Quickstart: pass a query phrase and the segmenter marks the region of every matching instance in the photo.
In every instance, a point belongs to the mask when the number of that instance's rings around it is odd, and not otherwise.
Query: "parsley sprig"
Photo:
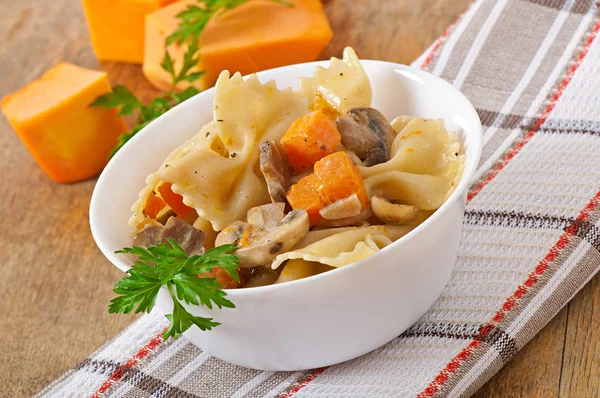
[[[118,137],[117,145],[108,156],[112,158],[117,151],[136,134],[152,121],[173,107],[199,93],[198,89],[192,86],[180,93],[175,93],[178,83],[183,82],[194,83],[206,72],[197,69],[200,63],[199,48],[199,40],[202,32],[208,22],[215,16],[244,4],[250,0],[206,0],[198,5],[188,5],[186,9],[177,15],[180,20],[178,27],[165,41],[165,53],[161,62],[161,67],[171,76],[171,86],[168,93],[154,99],[149,105],[143,105],[134,94],[122,85],[114,85],[113,92],[102,95],[89,105],[94,106],[101,106],[107,109],[112,108],[118,108],[120,116],[133,115],[135,111],[139,111],[136,121],[132,129]],[[178,71],[174,61],[166,47],[174,43],[181,45],[187,44],[187,48],[184,54],[181,66]],[[289,6],[294,5],[284,0],[269,0]]]
[[[191,70],[199,64],[199,55],[195,54],[198,52],[198,39],[195,37],[191,38],[187,49],[184,55],[181,69],[177,72],[175,68],[175,62],[168,51],[167,49],[161,63],[161,67],[170,74],[172,81],[171,92],[175,89],[178,83],[184,81],[193,82],[200,78],[205,72],[203,71],[193,71]]]
[[[151,122],[173,107],[196,95],[199,91],[194,87],[190,87],[180,93],[172,92],[162,96],[154,98],[148,105],[143,105],[131,91],[124,86],[120,85],[115,85],[112,92],[100,96],[89,105],[94,106],[101,106],[107,109],[114,108],[119,108],[118,116],[125,116],[132,115],[138,110],[138,114],[134,126],[130,131],[119,136],[117,146],[113,149],[109,155],[109,159],[127,142],[138,132]]]
[[[168,239],[168,243],[161,243],[147,248],[136,246],[120,250],[115,253],[131,254],[137,256],[137,259],[128,271],[126,276],[115,285],[113,291],[119,295],[111,300],[108,313],[150,312],[154,307],[157,295],[163,286],[167,288],[174,304],[172,314],[165,315],[171,324],[163,334],[163,338],[176,337],[194,325],[204,331],[220,325],[211,318],[195,316],[187,311],[181,302],[193,305],[201,305],[212,309],[214,305],[218,307],[236,308],[234,304],[225,298],[226,294],[215,278],[199,278],[198,274],[210,273],[214,267],[222,267],[234,280],[239,281],[238,268],[239,258],[232,254],[237,247],[233,245],[223,245],[210,250],[201,255],[188,256],[182,248],[172,239]]]

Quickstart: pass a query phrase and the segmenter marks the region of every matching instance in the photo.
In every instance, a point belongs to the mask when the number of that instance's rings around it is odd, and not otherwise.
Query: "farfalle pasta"
[[[307,98],[309,102],[309,106],[314,107],[316,102],[321,99],[328,103],[331,107],[340,112],[344,112],[352,108],[370,106],[372,97],[372,89],[368,78],[365,73],[355,52],[350,48],[345,48],[343,56],[343,60],[332,58],[328,67],[316,66],[314,76],[300,79],[300,83],[301,89],[298,94],[301,97]]]
[[[317,66],[314,76],[300,79],[300,90],[279,89],[273,81],[261,83],[254,74],[244,79],[238,74],[221,73],[215,87],[213,120],[201,128],[197,134],[170,154],[157,171],[146,178],[146,185],[132,209],[133,215],[130,221],[136,246],[148,246],[169,237],[182,245],[184,250],[197,251],[199,246],[192,238],[201,230],[204,249],[225,244],[237,244],[241,281],[223,281],[219,273],[219,282],[229,287],[251,287],[299,279],[358,261],[386,247],[412,230],[444,203],[460,179],[464,165],[464,156],[455,135],[445,130],[443,120],[429,120],[411,116],[398,116],[391,122],[371,105],[372,92],[369,80],[353,50],[347,47],[343,59],[332,59],[328,67]]]
[[[442,120],[427,120],[413,117],[401,116],[393,121],[391,125],[397,133],[391,148],[391,157],[389,161],[370,167],[362,167],[361,171],[368,191],[372,194],[380,191],[388,200],[399,200],[426,210],[434,210],[439,208],[456,186],[464,167],[465,155],[460,153],[460,145],[455,139],[454,134],[448,134],[445,129]]]
[[[412,230],[413,226],[395,226],[378,225],[374,226],[356,227],[341,228],[341,231],[336,231],[332,234],[316,241],[308,245],[289,252],[278,255],[271,265],[276,268],[288,260],[301,258],[306,261],[317,262],[334,267],[340,267],[355,262],[376,252],[403,236]]]

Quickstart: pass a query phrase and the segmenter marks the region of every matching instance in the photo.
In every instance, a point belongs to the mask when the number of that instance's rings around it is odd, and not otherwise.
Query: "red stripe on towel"
[[[283,398],[289,398],[291,397],[308,384],[312,381],[327,369],[329,367],[324,367],[313,370],[310,374],[309,372],[308,376],[305,379],[300,382],[298,382],[294,388],[285,394],[280,397]]]
[[[153,338],[144,346],[130,359],[122,365],[114,372],[104,382],[96,392],[90,398],[98,398],[110,388],[114,383],[122,378],[126,371],[136,366],[138,362],[144,358],[163,342],[162,332]]]
[[[419,398],[425,398],[434,396],[440,387],[442,387],[448,379],[450,375],[458,370],[460,363],[466,361],[474,350],[479,346],[486,336],[490,334],[494,329],[496,324],[502,321],[508,312],[512,310],[519,299],[526,295],[529,289],[534,286],[550,265],[567,245],[570,239],[578,233],[580,223],[587,221],[589,219],[590,213],[597,209],[600,202],[600,190],[595,195],[581,211],[576,219],[566,228],[557,241],[546,255],[538,264],[534,270],[522,284],[518,286],[514,293],[506,299],[504,303],[491,320],[483,327],[475,338],[457,355],[442,369],[432,382],[428,385],[426,389],[417,396]]]
[[[435,42],[431,50],[421,65],[420,69],[427,70],[429,66],[437,54],[441,46],[446,40],[450,33],[458,23],[462,16],[461,16],[451,25],[447,28],[444,32]]]
[[[584,45],[559,86],[558,87],[541,115],[537,120],[533,127],[508,153],[505,158],[500,161],[487,175],[484,179],[475,186],[469,193],[467,199],[467,204],[479,194],[484,187],[492,181],[535,135],[555,107],[558,101],[571,81],[575,73],[581,64],[587,54],[592,43],[600,29],[600,20],[597,20]]]

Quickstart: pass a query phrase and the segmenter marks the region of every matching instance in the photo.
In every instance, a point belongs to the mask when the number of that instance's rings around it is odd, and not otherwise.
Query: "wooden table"
[[[42,173],[4,119],[0,117],[0,197],[2,201],[0,217],[7,224],[0,231],[0,329],[3,345],[0,349],[0,396],[30,396],[86,357],[130,323],[134,317],[109,315],[106,307],[112,295],[111,288],[121,275],[100,253],[91,236],[88,220],[88,207],[95,180],[69,185],[56,185]],[[512,397],[533,396],[590,397],[599,395],[600,346],[596,343],[600,321],[599,279],[595,278],[515,358],[478,393],[479,397]],[[84,66],[107,70],[113,82],[125,84],[146,101],[156,94],[144,79],[138,66],[118,64],[98,64],[93,54],[79,0],[0,0],[0,97],[18,89],[61,60]],[[467,7],[468,0],[332,0],[325,6],[336,35],[321,57],[339,56],[344,46],[352,45],[361,57],[408,63],[421,53]]]

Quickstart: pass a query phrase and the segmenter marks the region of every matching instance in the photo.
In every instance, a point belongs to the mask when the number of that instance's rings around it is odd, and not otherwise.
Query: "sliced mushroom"
[[[235,221],[220,232],[217,236],[215,243],[216,246],[227,244],[231,244],[243,246],[246,244],[252,230],[257,230],[263,228],[272,228],[283,219],[284,215],[285,203],[273,203],[252,208],[247,213],[247,222],[241,221]]]
[[[244,279],[247,281],[244,285],[244,287],[257,287],[261,286],[270,285],[274,283],[277,279],[279,275],[279,270],[273,270],[270,268],[259,266],[261,267],[247,268],[242,269],[247,272],[243,273]]]
[[[356,193],[346,198],[341,199],[322,208],[319,212],[322,217],[327,220],[335,220],[344,219],[357,216],[361,213],[362,205]]]
[[[364,221],[369,219],[373,214],[370,208],[369,208],[352,217],[338,219],[332,220],[323,220],[319,223],[329,227],[335,227],[356,226],[364,223]]]
[[[285,203],[279,202],[251,208],[247,213],[247,222],[255,228],[272,228],[283,219],[284,215]]]
[[[149,247],[157,244],[166,242],[168,238],[172,239],[183,248],[188,255],[195,255],[204,253],[204,247],[205,233],[197,229],[176,217],[170,217],[165,225],[147,225],[133,237],[132,245],[137,246]]]
[[[273,203],[279,202],[286,203],[286,198],[285,194],[289,186],[290,182],[289,167],[285,158],[282,154],[277,144],[272,141],[267,141],[260,144],[260,152],[259,159],[260,169],[266,181],[269,194]]]
[[[270,264],[275,257],[280,253],[288,251],[308,234],[310,224],[308,214],[305,210],[298,209],[289,213],[276,225],[272,228],[251,231],[247,245],[238,249],[235,253],[240,259],[240,266],[244,267]]]
[[[242,221],[235,221],[220,232],[217,236],[215,242],[215,247],[223,245],[228,244],[238,245],[244,236],[244,234],[248,228],[248,224]]]
[[[300,209],[292,211],[283,218],[283,203],[275,203],[253,208],[248,211],[248,222],[236,221],[223,230],[217,237],[216,244],[220,245],[226,243],[236,244],[241,247],[234,254],[240,258],[240,266],[246,268],[270,264],[277,255],[290,249],[307,235],[310,227],[308,212]]]
[[[415,220],[420,210],[418,206],[399,204],[394,204],[379,196],[376,195],[371,198],[371,208],[375,216],[382,221],[389,224],[400,225],[405,225]]]
[[[395,132],[388,121],[385,116],[375,109],[368,107],[353,108],[348,111],[346,117],[338,117],[336,121],[338,130],[341,135],[341,143],[348,149],[356,153],[356,154],[366,166],[371,166],[388,161],[390,158],[390,151],[392,143],[395,137]]]

